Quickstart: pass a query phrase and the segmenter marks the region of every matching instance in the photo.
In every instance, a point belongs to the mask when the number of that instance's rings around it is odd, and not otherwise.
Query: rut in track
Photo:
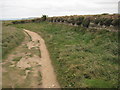
[[[45,88],[60,88],[60,86],[58,82],[57,81],[55,73],[53,67],[51,63],[51,59],[50,58],[49,53],[46,46],[44,41],[41,36],[34,32],[24,29],[25,32],[28,33],[31,38],[33,42],[38,41],[39,43],[39,47],[41,54],[41,69],[40,69],[42,76],[42,87]]]

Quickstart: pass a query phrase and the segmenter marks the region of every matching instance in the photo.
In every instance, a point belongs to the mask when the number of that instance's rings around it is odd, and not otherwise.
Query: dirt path
[[[45,88],[60,88],[60,87],[57,81],[55,73],[53,67],[51,63],[50,57],[46,46],[44,41],[41,37],[41,35],[40,37],[37,33],[24,29],[24,31],[28,33],[31,37],[32,41],[35,42],[37,41],[39,44],[38,43],[41,54],[41,69],[40,69],[42,77],[42,87]]]

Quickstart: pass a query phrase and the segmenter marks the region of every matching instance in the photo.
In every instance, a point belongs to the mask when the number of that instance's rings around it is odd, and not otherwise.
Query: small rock
[[[52,85],[52,87],[55,87],[55,85]]]

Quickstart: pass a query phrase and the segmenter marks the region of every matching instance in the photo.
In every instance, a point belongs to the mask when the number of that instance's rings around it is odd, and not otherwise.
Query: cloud
[[[49,16],[53,16],[74,15],[89,14],[106,13],[117,13],[118,9],[117,11],[118,6],[117,8],[117,2],[120,0],[1,0],[0,5],[0,11],[2,14],[2,18],[17,18],[34,17],[39,17],[43,14],[45,14]],[[0,17],[1,19],[1,14]]]

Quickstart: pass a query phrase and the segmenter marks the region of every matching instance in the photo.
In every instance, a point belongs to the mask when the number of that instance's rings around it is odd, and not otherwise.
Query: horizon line
[[[13,17],[11,18],[0,18],[0,22],[1,21],[14,20],[20,20],[24,19],[22,20],[27,19],[31,19],[40,18],[42,16],[33,16],[29,17],[22,17],[18,18],[20,17],[16,18],[18,17],[14,18]],[[110,15],[115,14],[120,14],[120,13],[101,13],[97,14],[80,14],[77,16],[82,15],[99,15],[106,14]],[[60,15],[61,16],[74,16],[76,14],[72,15]],[[49,17],[58,17],[59,15],[53,16],[55,15],[51,16],[46,15]]]

